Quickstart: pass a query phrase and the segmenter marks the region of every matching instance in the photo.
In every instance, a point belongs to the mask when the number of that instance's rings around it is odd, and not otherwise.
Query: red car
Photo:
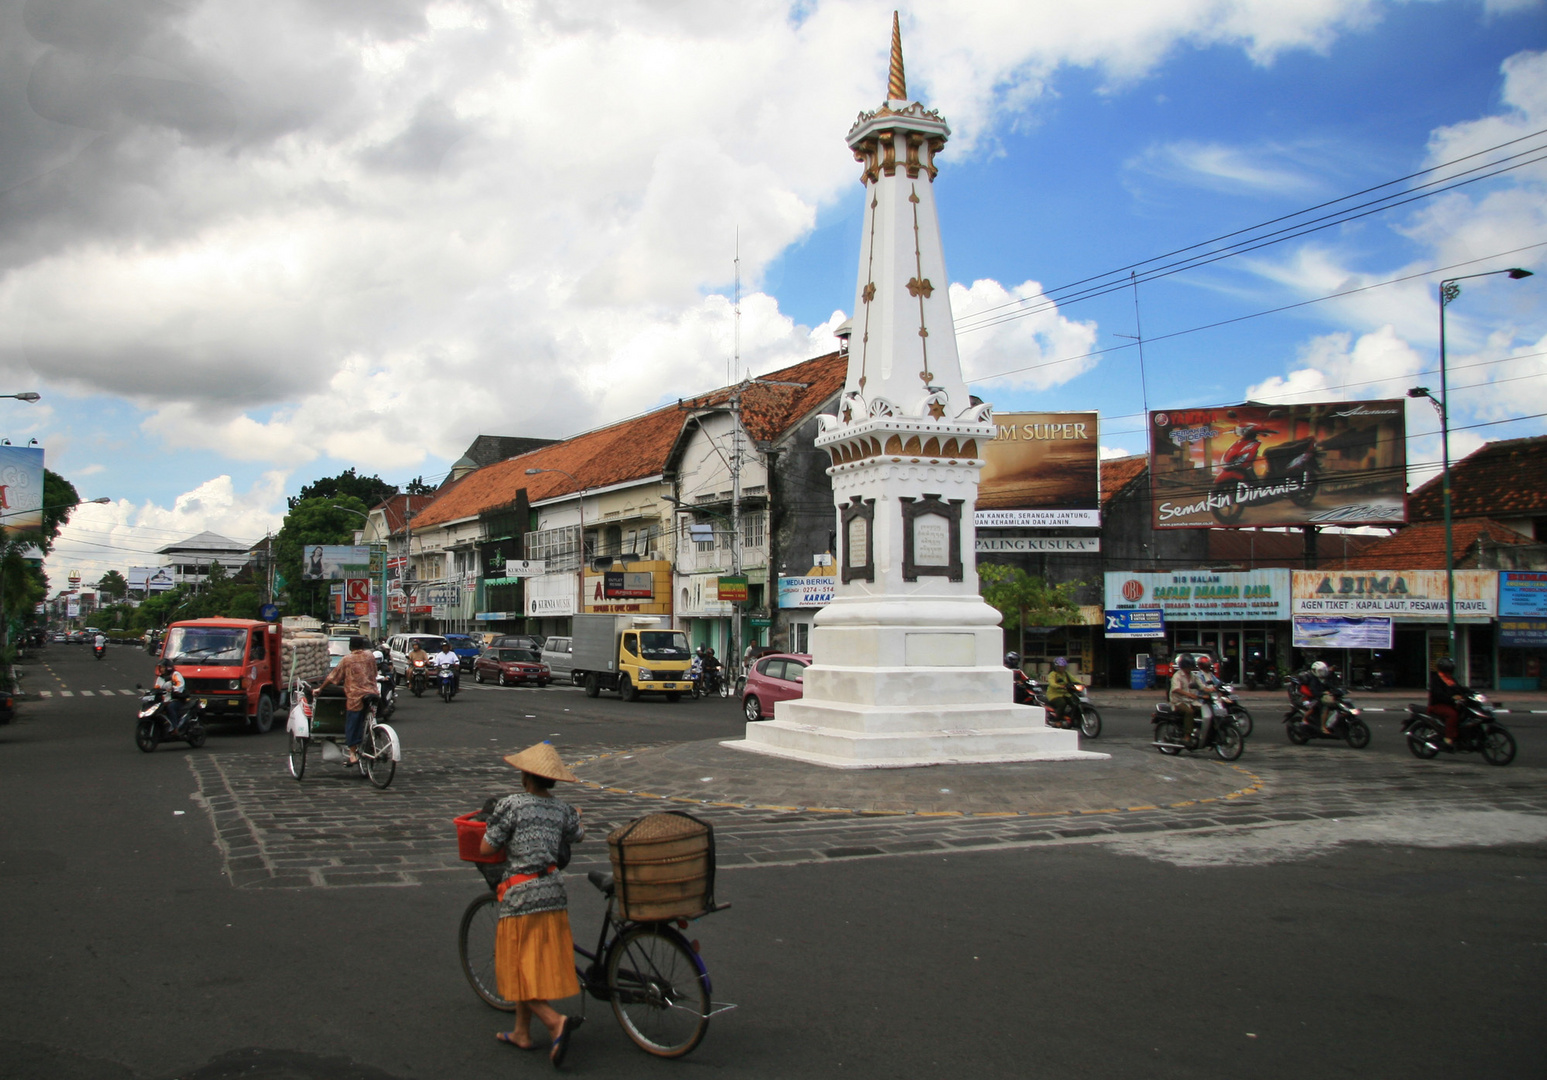
[[[498,647],[485,650],[473,663],[473,680],[480,684],[490,679],[501,685],[528,685],[547,686],[551,681],[550,669],[541,660],[539,654],[527,649]]]
[[[774,716],[774,705],[780,701],[797,699],[803,696],[803,674],[813,658],[807,654],[774,654],[756,659],[747,678],[742,697],[743,711],[748,721],[753,722]]]

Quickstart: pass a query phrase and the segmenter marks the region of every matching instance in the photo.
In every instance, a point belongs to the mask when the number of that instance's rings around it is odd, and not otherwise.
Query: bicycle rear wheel
[[[463,972],[475,992],[487,1005],[510,1013],[516,1009],[516,1002],[503,999],[498,992],[495,971],[495,946],[497,927],[499,920],[499,905],[493,894],[489,893],[479,897],[469,904],[462,918],[459,931],[459,956]]]
[[[650,926],[635,926],[623,934],[608,954],[606,975],[613,1011],[626,1034],[644,1051],[667,1059],[684,1056],[700,1043],[709,1025],[710,1000],[709,979],[689,945],[675,932]]]

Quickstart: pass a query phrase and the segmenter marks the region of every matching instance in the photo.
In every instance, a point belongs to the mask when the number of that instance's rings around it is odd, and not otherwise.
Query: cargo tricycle
[[[342,687],[330,685],[315,689],[303,680],[296,680],[291,693],[292,706],[287,727],[290,772],[299,781],[304,778],[309,754],[314,751],[323,763],[342,763],[346,769],[357,767],[348,762],[344,746],[346,732],[345,697]],[[376,720],[381,698],[373,695],[365,700],[364,734],[359,750],[358,770],[377,788],[386,788],[392,781],[401,752],[398,736],[392,727]]]

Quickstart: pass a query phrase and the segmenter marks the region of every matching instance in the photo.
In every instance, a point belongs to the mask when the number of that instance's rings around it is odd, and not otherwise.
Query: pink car
[[[754,661],[742,695],[743,711],[748,721],[754,722],[774,715],[774,704],[780,701],[800,698],[803,694],[803,674],[813,658],[807,654],[775,654],[761,657]]]

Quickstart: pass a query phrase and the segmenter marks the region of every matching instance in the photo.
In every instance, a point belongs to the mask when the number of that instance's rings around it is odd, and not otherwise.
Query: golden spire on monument
[[[890,67],[888,82],[888,100],[907,101],[907,96],[898,12],[894,11],[892,34]]]

